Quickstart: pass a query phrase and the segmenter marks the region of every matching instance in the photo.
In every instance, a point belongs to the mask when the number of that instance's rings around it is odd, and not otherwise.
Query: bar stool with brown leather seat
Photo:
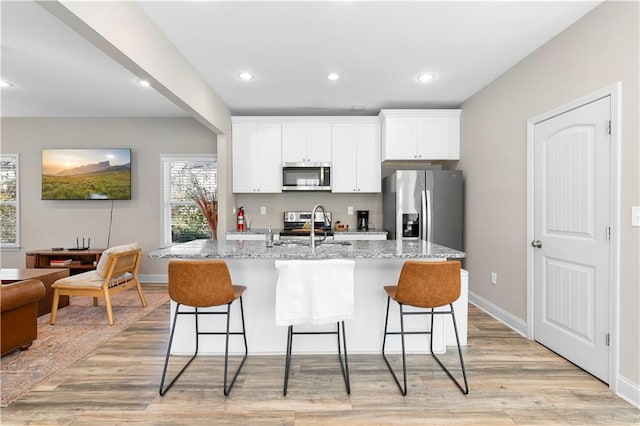
[[[388,296],[382,352],[385,361],[403,396],[407,395],[407,379],[405,345],[405,334],[431,334],[429,347],[431,355],[465,395],[469,392],[466,373],[458,333],[453,304],[460,296],[461,289],[460,268],[460,263],[456,261],[435,262],[419,261],[406,261],[402,267],[397,286],[384,286]],[[451,315],[464,383],[464,387],[453,376],[433,351],[434,315]],[[402,353],[403,385],[401,385],[386,356],[385,349],[387,335],[397,335],[401,336]],[[430,329],[426,331],[404,331],[404,319],[405,315],[429,315],[431,319]],[[389,307],[391,299],[398,303],[400,315],[400,332],[388,332]],[[404,305],[420,308],[426,308],[426,311],[416,311],[406,312],[402,309]],[[442,308],[448,306],[448,310],[435,310],[435,308]]]
[[[162,397],[198,355],[199,335],[225,335],[224,381],[223,388],[224,396],[228,395],[247,357],[248,350],[245,329],[242,296],[247,287],[232,284],[230,274],[225,262],[221,260],[199,260],[195,261],[175,260],[169,262],[168,271],[168,288],[170,299],[177,303],[175,310],[164,366],[159,392]],[[193,315],[195,319],[195,353],[176,375],[174,379],[164,389],[164,384],[177,320],[179,315]],[[231,382],[227,388],[227,381],[229,350],[229,335],[242,335],[244,340],[244,356]],[[198,320],[199,315],[226,315],[226,332],[199,331]],[[231,305],[235,300],[240,300],[240,309],[242,324],[242,332],[230,332],[230,311]],[[226,311],[199,311],[199,308],[207,308],[226,305]],[[179,311],[182,305],[193,307],[193,311]]]

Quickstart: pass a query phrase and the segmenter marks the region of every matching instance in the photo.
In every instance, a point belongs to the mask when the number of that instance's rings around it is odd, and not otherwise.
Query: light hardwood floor
[[[220,357],[199,357],[164,397],[158,396],[158,388],[167,341],[169,310],[168,303],[1,411],[2,425],[33,424],[110,425],[140,423],[153,425],[266,424],[480,424],[484,425],[515,424],[640,424],[640,411],[616,396],[604,384],[543,347],[520,336],[476,308],[470,305],[469,328],[469,343],[464,352],[470,384],[470,395],[463,396],[431,358],[425,355],[408,356],[409,392],[405,398],[401,396],[380,355],[353,355],[349,356],[352,385],[351,396],[346,395],[336,355],[304,356],[294,354],[288,396],[282,397],[284,356],[250,356],[229,397],[224,397],[222,390],[222,363]],[[145,286],[145,292],[167,290],[157,286]]]

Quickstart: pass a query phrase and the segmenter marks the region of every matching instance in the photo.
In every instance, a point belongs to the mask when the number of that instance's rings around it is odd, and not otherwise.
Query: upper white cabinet
[[[331,162],[331,123],[327,122],[282,122],[282,162],[304,163],[311,162]]]
[[[232,127],[233,186],[233,193],[282,193],[281,144],[282,131],[280,122],[271,123],[265,122],[253,122],[241,120],[232,120]]]
[[[377,118],[374,122],[334,123],[331,130],[332,138],[332,193],[349,193],[358,192],[379,193],[381,189],[380,133],[380,128]]]
[[[382,141],[382,160],[459,160],[460,130],[460,110],[455,109],[447,110],[388,110],[382,109],[379,115],[381,121]]]

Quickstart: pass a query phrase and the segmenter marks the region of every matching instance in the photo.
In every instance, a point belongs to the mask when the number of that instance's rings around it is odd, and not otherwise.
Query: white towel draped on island
[[[276,325],[281,326],[308,324],[317,325],[341,321],[353,318],[354,304],[354,278],[355,260],[333,259],[331,260],[300,260],[276,261],[277,276],[276,297]]]

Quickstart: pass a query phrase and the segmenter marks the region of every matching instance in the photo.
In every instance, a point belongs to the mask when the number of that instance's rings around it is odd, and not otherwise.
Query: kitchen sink
[[[310,240],[292,240],[294,239],[289,240],[285,239],[286,240],[278,240],[273,242],[274,246],[310,246]],[[318,243],[317,242],[317,246],[329,245],[333,245],[348,246],[353,244],[349,241],[326,240]]]
[[[318,244],[321,245],[337,245],[348,246],[353,244],[349,241],[335,240],[326,240]]]
[[[277,240],[273,242],[274,247],[275,246],[310,246],[310,242],[307,240],[284,240],[280,239],[282,240]]]

